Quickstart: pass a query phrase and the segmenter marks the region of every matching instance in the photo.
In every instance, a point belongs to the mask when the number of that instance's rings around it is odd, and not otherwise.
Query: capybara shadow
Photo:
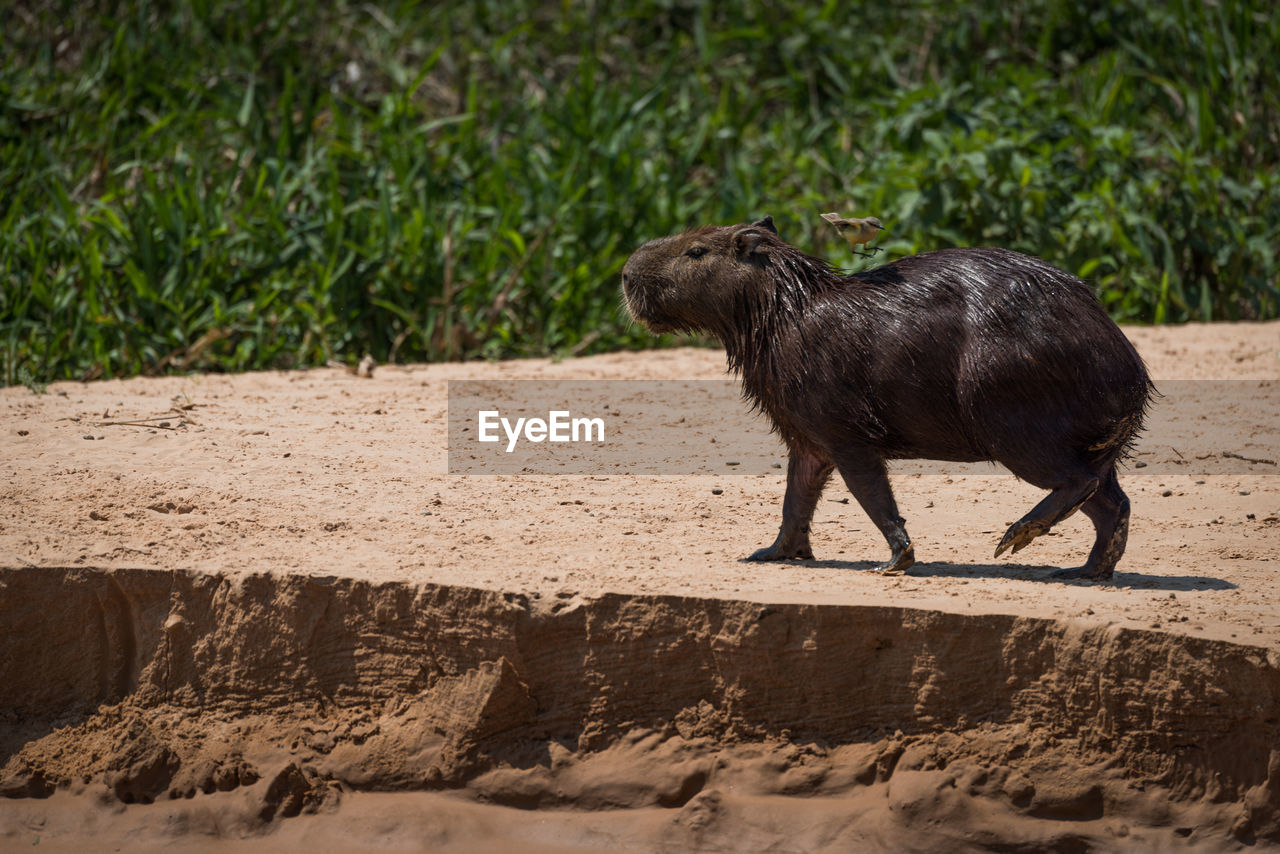
[[[878,570],[897,575],[914,563],[914,550],[890,487],[885,460],[919,458],[961,462],[994,461],[1050,494],[1006,531],[995,552],[1018,551],[1080,509],[1095,525],[1096,539],[1083,567],[1058,572],[1063,578],[1110,579],[1126,545],[1130,505],[1116,478],[1116,467],[1138,435],[1154,389],[1140,357],[1083,281],[1034,257],[999,248],[957,248],[924,253],[848,275],[782,241],[768,218],[750,225],[709,226],[649,242],[634,252],[623,269],[622,290],[630,314],[654,332],[710,333],[724,344],[730,368],[741,376],[745,396],[767,415],[789,450],[781,529],[774,543],[751,554],[750,560],[811,559],[810,524],[820,493],[836,471],[889,544],[892,556]]]
[[[1077,583],[1083,579],[1068,579],[1053,575],[1055,567],[1037,564],[954,563],[943,561],[915,562],[903,575],[914,578],[953,578],[962,579],[985,578],[1060,584]],[[1112,586],[1119,588],[1146,589],[1191,592],[1207,590],[1233,590],[1238,586],[1221,578],[1206,576],[1177,576],[1151,575],[1135,572],[1116,572],[1111,579]],[[809,568],[862,572],[879,570],[876,561],[850,561],[835,559],[807,559],[794,564]]]

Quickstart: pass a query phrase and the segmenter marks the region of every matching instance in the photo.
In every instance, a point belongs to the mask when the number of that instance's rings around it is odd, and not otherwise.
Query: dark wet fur
[[[788,273],[776,278],[778,299],[737,315],[732,335],[723,337],[732,367],[742,373],[746,391],[771,416],[790,444],[816,440],[821,448],[850,441],[871,446],[888,458],[925,458],[962,461],[997,460],[1016,470],[1035,465],[1051,446],[1073,450],[1098,468],[1113,462],[1132,447],[1150,397],[1150,381],[1134,347],[1106,315],[1085,283],[1039,260],[1003,249],[979,248],[930,252],[844,278],[812,260],[783,253],[776,263]]]
[[[724,343],[731,368],[741,375],[746,395],[766,412],[794,455],[811,460],[812,473],[789,479],[789,488],[820,489],[826,478],[817,463],[832,461],[848,483],[851,469],[872,469],[877,457],[999,462],[1033,485],[1084,495],[1045,511],[1032,527],[1040,533],[1081,506],[1091,517],[1127,515],[1127,502],[1115,481],[1114,467],[1137,438],[1154,389],[1140,357],[1083,281],[1036,258],[998,248],[958,248],[920,254],[849,276],[789,245],[765,228],[708,227],[651,243],[637,251],[624,272],[624,293],[634,316],[656,328],[710,332]],[[681,254],[695,244],[709,249],[697,259]],[[1024,530],[1015,552],[1037,534]],[[896,512],[890,493],[881,513]]]

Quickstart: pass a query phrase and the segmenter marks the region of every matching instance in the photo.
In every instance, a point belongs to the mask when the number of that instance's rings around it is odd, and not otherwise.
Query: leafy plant
[[[1109,312],[1125,322],[1274,318],[1280,306],[1278,22],[1268,9],[1242,2],[1069,4],[1044,0],[991,8],[964,3],[898,4],[862,15],[841,4],[633,0],[616,4],[563,4],[534,0],[441,4],[239,0],[190,2],[69,0],[9,5],[0,27],[0,383],[196,370],[303,366],[368,352],[383,362],[586,352],[653,345],[618,309],[617,276],[630,250],[647,239],[701,223],[746,221],[771,212],[786,238],[840,264],[852,261],[816,214],[832,209],[880,216],[891,256],[953,245],[995,243],[1036,254],[1092,280]]]

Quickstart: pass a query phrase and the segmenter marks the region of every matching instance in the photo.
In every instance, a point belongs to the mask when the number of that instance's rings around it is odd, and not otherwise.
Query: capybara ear
[[[766,215],[764,218],[751,224],[756,227],[762,227],[777,236],[778,232],[775,226],[771,215]]]
[[[744,258],[755,253],[764,237],[765,232],[756,226],[748,226],[737,231],[733,236],[733,250],[739,257]]]

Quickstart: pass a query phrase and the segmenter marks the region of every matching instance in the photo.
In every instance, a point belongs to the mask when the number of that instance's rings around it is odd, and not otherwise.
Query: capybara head
[[[701,332],[721,333],[734,325],[734,319],[759,307],[771,290],[769,269],[776,254],[792,249],[779,239],[770,217],[750,225],[710,226],[651,241],[633,252],[622,273],[622,289],[630,315],[654,332]]]
[[[706,227],[649,242],[634,252],[623,269],[622,290],[632,317],[654,332],[715,330],[728,307],[738,302],[753,289],[761,271],[760,245],[772,236],[764,229],[749,225],[721,227]]]

